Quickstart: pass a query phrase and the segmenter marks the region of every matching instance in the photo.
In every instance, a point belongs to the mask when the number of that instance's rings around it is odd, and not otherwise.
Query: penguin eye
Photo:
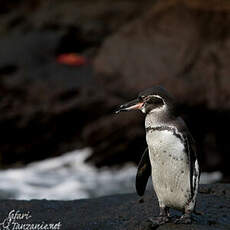
[[[138,96],[138,101],[143,102],[144,98],[144,96]]]

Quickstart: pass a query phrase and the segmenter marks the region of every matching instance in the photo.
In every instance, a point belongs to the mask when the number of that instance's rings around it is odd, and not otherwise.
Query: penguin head
[[[174,101],[173,99],[165,89],[159,86],[156,86],[145,90],[144,91],[139,93],[137,99],[131,101],[120,106],[116,113],[123,111],[139,110],[146,114],[152,113],[158,114],[156,115],[162,114],[162,115],[173,111],[175,107]]]

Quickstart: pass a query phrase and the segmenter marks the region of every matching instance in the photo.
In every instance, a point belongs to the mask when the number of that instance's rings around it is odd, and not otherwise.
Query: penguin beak
[[[139,101],[140,100],[136,99],[134,100],[133,100],[120,106],[119,109],[114,113],[118,114],[120,112],[125,111],[136,110],[141,109],[144,103]]]

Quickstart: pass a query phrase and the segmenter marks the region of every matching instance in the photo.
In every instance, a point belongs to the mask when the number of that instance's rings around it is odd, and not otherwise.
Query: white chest
[[[174,135],[175,134],[171,131],[167,130],[149,130],[146,135],[146,140],[149,147],[150,148],[152,157],[157,158],[167,158],[170,156],[178,158],[180,158],[184,156],[184,145],[178,136]]]
[[[190,175],[188,158],[184,147],[183,143],[180,138],[171,131],[167,130],[149,130],[146,135],[146,140],[148,145],[150,158],[152,169],[152,179],[155,191],[159,200],[163,202],[166,206],[173,207],[182,208],[185,204],[189,196],[190,191],[189,176]]]

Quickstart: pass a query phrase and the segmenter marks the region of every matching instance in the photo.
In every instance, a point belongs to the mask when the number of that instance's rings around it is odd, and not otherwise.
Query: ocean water
[[[70,152],[58,157],[44,160],[39,162],[33,163],[21,168],[2,170],[0,170],[0,199],[23,199],[27,200],[34,199],[69,200],[76,199],[89,198],[121,193],[135,192],[135,185],[136,165],[129,163],[119,168],[106,168],[98,169],[92,165],[86,164],[84,161],[91,152],[91,150],[87,148]],[[214,172],[212,173],[202,173],[201,178],[201,183],[210,183],[218,181],[222,178],[222,174],[219,172]],[[148,183],[148,187],[151,188],[151,183]]]

